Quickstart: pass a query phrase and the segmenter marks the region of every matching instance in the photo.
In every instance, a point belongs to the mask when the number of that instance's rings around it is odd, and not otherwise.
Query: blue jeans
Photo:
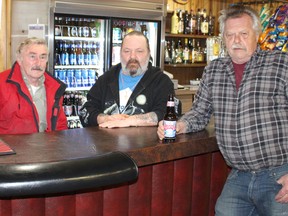
[[[254,171],[249,172],[232,169],[227,179],[221,194],[217,201],[215,209],[216,213],[215,216],[277,216],[288,215],[288,204],[282,204],[275,201],[275,197],[276,195],[282,187],[282,185],[278,184],[277,181],[280,177],[288,173],[288,164],[286,164],[281,166],[273,168],[266,169],[259,171],[254,172]]]

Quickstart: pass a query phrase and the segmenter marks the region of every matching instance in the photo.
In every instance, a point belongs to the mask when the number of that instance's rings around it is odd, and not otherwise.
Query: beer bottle
[[[175,111],[175,107],[174,96],[173,94],[169,94],[168,98],[167,105],[166,113],[163,120],[164,132],[164,142],[168,143],[171,142],[175,141],[176,137],[176,125],[177,117]]]
[[[76,57],[75,43],[72,41],[70,45],[70,46],[69,61],[70,65],[75,65],[77,64]]]
[[[61,56],[61,61],[62,65],[69,65],[69,58],[68,49],[69,45],[68,42],[64,41],[63,42]]]
[[[84,56],[82,48],[82,41],[80,41],[77,43],[76,52],[76,59],[77,65],[84,65]]]

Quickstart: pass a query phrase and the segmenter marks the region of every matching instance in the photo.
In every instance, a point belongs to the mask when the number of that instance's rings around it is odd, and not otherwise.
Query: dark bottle
[[[75,93],[72,91],[71,91],[70,96],[69,100],[70,98],[70,103],[72,107],[72,111],[71,116],[76,116],[77,115],[77,111],[76,108],[77,108],[75,104]]]
[[[98,63],[98,55],[96,49],[97,49],[97,45],[96,42],[92,42],[91,47],[91,64],[93,65],[97,65]]]
[[[184,22],[183,13],[185,13],[181,10],[179,11],[179,15],[178,30],[178,34],[183,34],[184,32]]]
[[[147,38],[148,36],[148,32],[147,27],[144,23],[142,26],[141,24],[141,31]]]
[[[196,16],[196,23],[195,34],[197,35],[201,35],[201,30],[202,16],[200,8],[198,8]]]
[[[189,26],[190,17],[189,13],[186,11],[185,10],[184,21],[184,34],[190,34],[190,24]]]
[[[69,61],[70,65],[75,65],[77,64],[76,57],[76,49],[75,45],[76,46],[74,42],[72,41],[70,45],[70,46]]]
[[[215,17],[213,16],[211,11],[210,11],[208,19],[208,27],[209,27],[208,31],[208,35],[212,36],[213,34],[214,36],[214,31],[215,21]]]
[[[77,44],[76,51],[76,61],[77,65],[84,65],[84,56],[82,48],[82,43],[80,40]]]
[[[85,66],[86,65],[90,65],[91,63],[91,54],[90,47],[90,43],[86,42],[84,42],[83,45],[84,61]]]
[[[57,65],[61,65],[61,58],[62,46],[60,51],[60,46],[61,42],[60,41],[56,41],[55,46],[55,55],[54,64]]]
[[[164,142],[171,142],[175,141],[176,137],[176,127],[177,117],[175,112],[175,108],[174,95],[172,94],[171,93],[168,97],[166,113],[163,120],[164,132]]]
[[[82,103],[82,96],[81,92],[77,91],[75,94],[75,103],[77,115],[79,115],[80,111],[80,109],[81,109],[83,104]]]
[[[72,115],[73,109],[70,98],[70,92],[66,92],[65,94],[66,96],[66,100],[64,101],[66,101],[65,106],[63,102],[64,108],[65,115],[67,116],[67,117]]]
[[[190,17],[189,25],[190,27],[190,34],[195,34],[196,24],[197,23],[196,20],[196,16],[193,11],[194,10],[191,10]]]
[[[164,56],[164,63],[166,64],[170,64],[172,62],[171,55],[171,48],[170,41],[165,41]]]
[[[69,55],[68,50],[69,44],[65,41],[63,41],[62,49],[61,54],[61,61],[62,65],[69,65]]]

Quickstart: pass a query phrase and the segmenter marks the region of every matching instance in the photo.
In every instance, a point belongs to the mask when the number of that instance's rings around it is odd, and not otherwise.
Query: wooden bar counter
[[[19,195],[8,197],[0,194],[0,215],[7,216],[58,216],[103,216],[184,216],[193,215],[197,216],[214,215],[215,202],[221,191],[228,172],[228,168],[218,150],[213,127],[209,125],[206,130],[196,133],[179,135],[174,143],[164,144],[159,141],[156,132],[157,127],[144,127],[109,129],[94,127],[47,133],[40,133],[28,135],[0,135],[0,139],[14,150],[17,154],[0,157],[0,193],[2,189],[9,194],[9,188],[17,188],[17,184],[21,184],[21,176],[33,168],[33,164],[38,166],[40,174],[45,174],[47,166],[52,165],[52,170],[46,171],[53,173],[45,177],[48,182],[49,190],[41,192],[41,179],[37,180],[38,176],[30,176],[36,183],[38,193],[34,192],[33,188],[28,188],[32,193],[27,195],[27,190],[25,196],[21,196],[21,186],[19,190]],[[129,158],[137,164],[138,177],[129,179],[122,176],[122,183],[118,178],[118,174],[113,167],[121,167],[122,159],[122,153],[125,161]],[[74,160],[86,164],[91,172],[89,178],[95,179],[102,178],[108,182],[100,182],[99,187],[92,181],[86,181],[85,171],[76,172],[77,166],[73,164]],[[59,176],[69,174],[69,178],[65,183],[57,181],[58,176],[53,176],[58,167]],[[19,182],[10,182],[6,174],[20,179]],[[129,175],[135,175],[135,169],[122,170]],[[65,190],[66,184],[72,186],[71,182],[76,184],[75,189]],[[109,162],[110,154],[114,155],[115,162]],[[106,169],[113,171],[114,175],[109,176],[109,172],[104,173]],[[98,158],[105,159],[103,164],[97,162]],[[8,189],[2,186],[3,182],[9,185]],[[8,173],[10,167],[17,167]],[[128,161],[128,165],[134,166]]]

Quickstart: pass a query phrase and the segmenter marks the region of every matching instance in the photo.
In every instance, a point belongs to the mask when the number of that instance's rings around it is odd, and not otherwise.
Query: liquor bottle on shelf
[[[200,62],[204,62],[204,53],[200,44],[200,41],[197,41],[196,50],[195,62],[202,63]]]
[[[201,34],[204,35],[208,35],[209,27],[208,19],[207,16],[206,9],[203,9],[203,16],[201,24]]]
[[[165,64],[169,64],[172,63],[171,54],[171,50],[170,41],[165,41],[164,54],[164,62]]]
[[[188,12],[189,11],[185,11],[184,16],[184,34],[190,34],[190,25],[189,24],[190,20],[190,16]]]
[[[172,94],[171,93],[168,97],[166,112],[166,113],[163,120],[164,132],[164,140],[163,140],[165,143],[174,142],[176,138],[176,127],[177,117],[175,112],[175,108],[174,95]]]
[[[196,23],[195,34],[197,35],[201,35],[201,29],[202,17],[200,8],[198,8],[196,16]]]
[[[179,12],[179,17],[178,30],[178,34],[183,34],[184,32],[184,25],[183,12],[181,9]]]
[[[191,10],[190,13],[189,28],[190,26],[190,34],[195,34],[196,24],[196,17],[193,10]]]
[[[191,58],[190,62],[193,63],[195,63],[196,54],[195,45],[195,39],[192,39],[192,44],[190,49],[191,51]]]
[[[174,12],[171,18],[171,34],[178,34],[178,30],[179,18],[177,14],[177,12],[175,9]]]
[[[176,41],[172,40],[171,47],[171,59],[173,64],[177,63],[176,62],[177,53],[176,52],[175,42]]]
[[[183,63],[183,48],[182,41],[183,40],[179,39],[177,44],[176,53],[176,58],[175,63],[179,64]]]
[[[214,35],[215,21],[215,17],[213,16],[211,11],[209,12],[208,23],[208,35],[212,36]]]
[[[190,51],[188,45],[188,38],[185,38],[183,53],[183,63],[186,64],[190,63],[189,58],[189,53]]]

